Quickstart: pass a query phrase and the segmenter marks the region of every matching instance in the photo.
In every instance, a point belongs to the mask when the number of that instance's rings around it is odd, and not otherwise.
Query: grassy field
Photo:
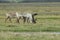
[[[60,32],[60,3],[56,3],[53,2],[49,3],[0,3],[0,40],[60,40],[60,34],[48,33],[51,32]],[[5,14],[8,12],[13,12],[16,11],[20,13],[25,12],[32,12],[30,13],[36,12],[39,14],[36,16],[35,17],[37,23],[36,24],[28,23],[30,24],[26,23],[23,23],[21,19],[20,22],[20,24],[16,23],[16,19],[12,19],[13,22],[11,24],[8,20],[5,24]]]
[[[60,40],[60,34],[55,34],[47,32],[48,33],[44,32],[36,32],[38,33],[34,32],[0,32],[0,40]]]
[[[38,32],[43,31],[44,32],[46,31],[49,32],[47,31],[52,32],[60,32],[60,3],[0,3],[0,31],[6,31],[19,32]],[[38,22],[35,24],[28,23],[30,24],[26,23],[24,25],[22,21],[21,20],[19,25],[17,22],[16,24],[15,19],[12,19],[13,22],[11,24],[9,21],[5,23],[4,19],[5,21],[5,15],[7,12],[11,12],[12,11],[16,11],[20,13],[23,12],[37,12],[38,14],[38,15],[34,17],[38,20],[35,20]]]

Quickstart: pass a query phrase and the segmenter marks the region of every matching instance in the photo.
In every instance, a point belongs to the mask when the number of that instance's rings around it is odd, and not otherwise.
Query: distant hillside
[[[60,2],[60,0],[0,0],[0,2]]]

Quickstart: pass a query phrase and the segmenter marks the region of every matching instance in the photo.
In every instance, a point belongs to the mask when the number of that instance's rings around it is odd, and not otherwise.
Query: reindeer
[[[11,20],[12,18],[16,18],[18,23],[19,23],[19,21],[18,12],[11,12],[6,14],[5,22],[9,19],[10,22],[13,22]]]
[[[34,17],[34,16],[38,14],[36,13],[32,13],[34,14],[28,13],[26,14],[25,14],[22,15],[25,23],[27,20],[27,23],[36,23],[36,21]]]
[[[27,23],[36,23],[36,21],[34,17],[34,16],[38,14],[36,13],[30,14],[32,13],[28,13],[24,14],[26,13],[18,14],[18,12],[10,12],[12,13],[7,13],[6,16],[5,22],[9,19],[10,22],[13,22],[11,20],[12,18],[16,18],[18,23],[19,23],[19,20],[22,19],[23,19],[24,24],[27,20]]]

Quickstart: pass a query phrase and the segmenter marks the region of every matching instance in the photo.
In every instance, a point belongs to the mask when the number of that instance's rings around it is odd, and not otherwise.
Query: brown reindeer
[[[10,22],[13,22],[11,20],[12,18],[16,18],[18,23],[19,23],[19,21],[18,12],[11,12],[6,14],[5,22],[9,19]]]

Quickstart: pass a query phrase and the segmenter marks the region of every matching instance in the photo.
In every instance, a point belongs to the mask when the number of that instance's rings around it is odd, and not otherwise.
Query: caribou
[[[38,14],[36,13],[27,13],[22,15],[25,23],[27,20],[27,23],[36,23],[36,21],[34,17]]]
[[[23,19],[24,24],[27,20],[27,23],[36,23],[36,21],[34,17],[34,16],[38,14],[36,13],[25,13],[27,14],[23,13],[19,14],[18,12],[9,12],[11,13],[7,13],[6,16],[5,22],[9,19],[10,22],[13,22],[11,20],[12,18],[16,18],[18,23],[19,23],[19,20],[22,19]]]
[[[11,19],[13,18],[16,18],[18,23],[19,23],[19,21],[18,12],[9,12],[11,13],[6,13],[5,23],[9,18],[10,23],[11,21],[12,23]]]

